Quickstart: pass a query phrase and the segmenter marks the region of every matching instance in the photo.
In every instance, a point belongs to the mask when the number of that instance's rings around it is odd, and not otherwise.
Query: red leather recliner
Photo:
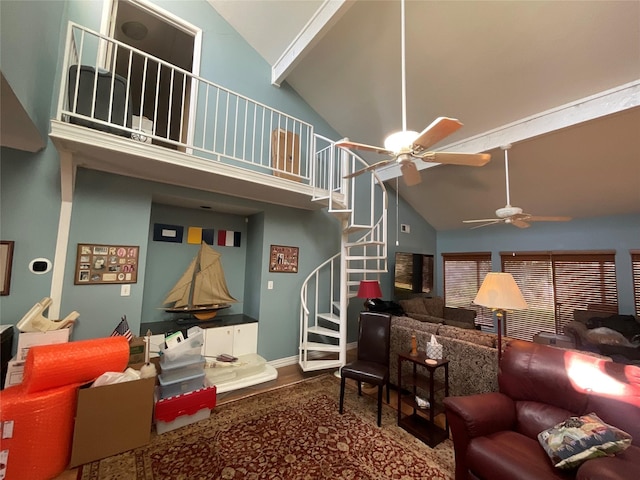
[[[527,480],[556,479],[637,479],[640,474],[640,368],[621,364],[576,352],[523,341],[511,341],[505,350],[499,369],[499,392],[460,397],[448,397],[444,401],[455,450],[455,479]],[[633,438],[631,446],[614,456],[588,460],[574,470],[556,469],[537,439],[537,434],[571,417],[594,412],[605,422],[629,433]]]

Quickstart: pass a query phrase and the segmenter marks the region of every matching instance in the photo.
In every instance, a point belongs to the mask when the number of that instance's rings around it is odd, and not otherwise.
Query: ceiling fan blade
[[[490,161],[492,155],[485,153],[476,154],[464,153],[442,152],[428,152],[419,156],[423,161],[428,162],[447,164],[471,166],[479,167],[484,165]]]
[[[392,155],[394,153],[381,147],[373,146],[349,141],[345,140],[341,140],[336,142],[334,146],[347,149],[355,149],[359,150],[370,151],[382,154],[388,154]]]
[[[388,159],[390,160],[386,160],[374,163],[365,168],[356,171],[344,176],[343,178],[346,179],[354,177],[362,174],[366,172],[371,171],[383,166],[387,165],[387,164],[395,162],[395,159]]]
[[[529,216],[526,221],[555,221],[560,222],[569,221],[573,218],[566,216]]]
[[[496,220],[486,223],[472,227],[470,228],[472,229],[476,229],[492,225],[502,222],[501,218],[500,220]]]
[[[463,223],[471,223],[490,222],[496,222],[501,221],[504,219],[493,218],[491,219],[483,219],[467,220],[463,220]]]
[[[402,173],[404,182],[408,186],[413,186],[418,184],[422,182],[421,174],[418,170],[416,164],[412,161],[400,163],[400,168]]]
[[[510,223],[515,226],[519,228],[529,228],[530,226],[530,224],[523,220],[519,219],[512,219]]]
[[[446,117],[439,117],[423,130],[413,142],[413,146],[414,152],[418,152],[425,150],[453,133],[464,125],[459,120]]]

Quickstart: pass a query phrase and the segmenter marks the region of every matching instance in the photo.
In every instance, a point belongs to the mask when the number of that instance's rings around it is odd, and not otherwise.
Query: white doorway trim
[[[105,0],[103,9],[100,29],[100,33],[104,35],[113,36],[113,27],[114,29],[118,2],[124,2],[132,4],[150,14],[193,37],[193,58],[191,72],[194,76],[199,76],[200,72],[200,68],[202,45],[202,29],[165,10],[158,6],[153,4],[147,0]],[[197,106],[197,82],[191,82],[190,101],[189,107],[187,137],[187,144],[191,144],[193,141],[195,130],[194,126]],[[188,148],[185,153],[193,154],[193,150]]]

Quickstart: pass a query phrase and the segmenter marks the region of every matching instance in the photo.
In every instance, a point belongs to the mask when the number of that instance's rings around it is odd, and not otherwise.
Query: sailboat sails
[[[196,312],[206,310],[216,310],[229,307],[231,303],[238,303],[229,293],[220,259],[221,255],[205,243],[202,243],[199,251],[181,277],[165,298],[163,304],[173,304],[172,308],[165,308],[169,312]]]

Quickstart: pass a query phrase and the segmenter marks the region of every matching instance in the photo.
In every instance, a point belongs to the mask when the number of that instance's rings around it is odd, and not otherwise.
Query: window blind
[[[522,254],[501,254],[502,270],[512,274],[529,305],[528,309],[508,313],[506,324],[506,335],[526,340],[532,340],[534,335],[540,332],[562,333],[566,324],[573,320],[573,310],[578,309],[594,309],[616,313],[618,309],[617,288],[615,269],[615,253],[608,252],[602,253],[583,252],[569,253],[542,252]]]
[[[525,255],[509,256],[503,255],[501,259],[503,272],[512,274],[528,305],[528,308],[507,313],[505,319],[505,334],[510,337],[531,341],[534,335],[540,332],[556,333],[554,309],[553,276],[551,260],[549,255]]]
[[[459,307],[472,309],[477,312],[476,319],[476,325],[493,326],[493,315],[490,309],[478,306],[472,303],[487,273],[491,272],[491,252],[486,252],[457,254],[456,253],[442,254],[444,267],[444,297],[445,305],[449,307]]]
[[[640,317],[640,251],[631,251],[632,267],[632,273],[634,290],[635,308],[636,315]]]
[[[552,255],[556,301],[556,315],[557,331],[562,332],[566,324],[573,320],[573,310],[578,309],[588,309],[618,313],[617,287],[614,254],[580,254],[564,255]]]

